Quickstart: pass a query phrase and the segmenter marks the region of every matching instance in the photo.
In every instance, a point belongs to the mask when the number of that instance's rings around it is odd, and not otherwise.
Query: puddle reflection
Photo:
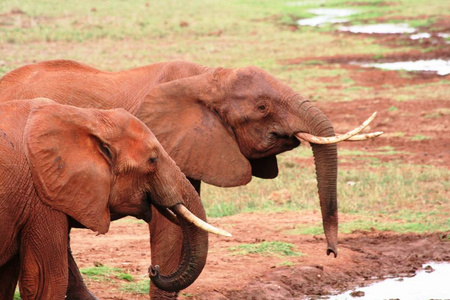
[[[357,10],[351,9],[344,9],[322,8],[316,9],[311,9],[307,11],[314,14],[318,16],[316,17],[305,19],[298,20],[297,23],[302,26],[319,26],[326,23],[340,23],[349,21],[345,17],[355,14]]]
[[[450,275],[450,263],[430,263],[424,265],[425,270],[419,272],[413,277],[388,279],[378,283],[351,291],[335,296],[330,297],[331,300],[354,299],[406,299],[410,300],[419,299],[450,299],[449,281]]]
[[[402,23],[400,24],[378,24],[364,25],[344,26],[340,27],[339,30],[354,33],[377,34],[393,34],[408,33],[412,33],[416,31],[416,29],[409,26],[410,24]]]
[[[374,63],[362,64],[363,67],[373,67],[390,70],[394,70],[417,71],[433,71],[440,75],[445,75],[450,74],[450,60],[436,59],[431,60],[427,60],[407,61],[400,62],[382,63]]]

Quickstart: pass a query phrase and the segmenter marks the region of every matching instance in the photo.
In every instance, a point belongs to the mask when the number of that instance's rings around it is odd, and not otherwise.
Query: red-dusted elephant
[[[202,270],[205,262],[208,245],[207,233],[191,224],[198,221],[184,206],[185,201],[195,206],[202,207],[199,196],[188,180],[165,151],[152,133],[143,123],[123,109],[105,110],[79,108],[60,104],[44,98],[0,103],[0,299],[12,299],[19,279],[21,299],[65,299],[68,283],[68,237],[69,217],[90,229],[102,234],[108,232],[110,220],[130,215],[150,222],[152,215],[152,205],[164,212],[168,210],[174,213],[184,234],[182,262],[172,276],[155,278],[155,284],[168,291],[180,290],[191,284]],[[204,210],[200,209],[199,217],[205,218]]]

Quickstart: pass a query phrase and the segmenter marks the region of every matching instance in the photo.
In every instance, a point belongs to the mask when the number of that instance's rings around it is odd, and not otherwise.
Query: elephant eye
[[[267,114],[268,112],[268,108],[269,108],[266,102],[267,101],[259,101],[261,102],[257,103],[257,107],[258,111],[264,114]]]
[[[148,160],[150,164],[153,164],[157,162],[158,161],[158,157],[156,156],[152,157],[151,156]]]
[[[112,161],[112,155],[110,150],[107,144],[103,143],[100,142],[99,145],[100,150],[101,150],[106,157],[111,161]]]

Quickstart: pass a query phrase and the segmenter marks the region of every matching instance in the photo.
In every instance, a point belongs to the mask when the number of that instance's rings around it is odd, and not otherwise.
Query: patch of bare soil
[[[402,76],[396,71],[382,70],[374,68],[364,68],[350,63],[374,61],[371,55],[363,54],[359,55],[348,55],[325,57],[314,57],[289,60],[283,63],[290,64],[297,64],[310,60],[320,60],[330,63],[337,63],[349,70],[350,78],[355,82],[355,86],[360,86],[372,88],[374,92],[370,97],[350,102],[328,103],[317,103],[318,107],[322,109],[329,118],[337,131],[342,132],[351,130],[374,112],[378,112],[377,116],[366,131],[384,131],[383,135],[376,139],[364,142],[339,144],[339,148],[367,151],[368,156],[375,156],[369,153],[381,148],[396,150],[392,154],[376,156],[381,161],[401,160],[402,162],[450,167],[450,116],[449,98],[434,100],[425,99],[417,97],[417,100],[404,102],[377,96],[377,91],[383,90],[386,85],[389,89],[438,82],[444,79],[449,79],[450,75],[442,76],[438,75],[434,72],[410,72],[408,76]],[[376,60],[378,62],[411,61],[422,59],[450,59],[450,45],[444,45],[439,49],[429,52],[412,51],[408,52],[394,52]],[[336,79],[332,77],[317,78],[327,83],[333,83]],[[328,87],[338,89],[343,88],[338,84]],[[447,87],[448,92],[450,96],[450,88]],[[321,68],[328,68],[324,64]],[[355,164],[349,161],[347,164]]]
[[[223,227],[233,233],[233,237],[229,238],[210,236],[210,248],[207,265],[197,281],[180,295],[180,299],[303,299],[333,294],[391,276],[399,276],[413,273],[420,269],[422,264],[432,261],[450,261],[450,243],[443,240],[440,234],[419,235],[415,234],[398,234],[376,231],[341,234],[338,258],[325,255],[326,244],[323,236],[297,235],[291,231],[297,224],[312,225],[320,222],[320,214],[316,212],[301,215],[295,212],[268,213],[249,213],[209,220],[212,224]],[[136,280],[147,278],[147,268],[150,263],[148,231],[146,224],[120,221],[113,223],[110,232],[103,236],[97,236],[87,230],[75,230],[72,234],[73,255],[81,268],[91,267],[99,263],[112,267],[123,268],[133,275]],[[295,244],[295,251],[301,252],[303,256],[265,256],[258,254],[240,255],[229,249],[244,243],[259,243],[263,241],[283,241]],[[104,281],[94,281],[87,279],[88,286],[101,299],[148,299],[148,295],[130,294],[119,290],[127,281],[114,278]],[[341,221],[350,221],[352,216],[341,215]]]
[[[441,166],[450,168],[450,123],[448,101],[419,99],[414,101],[401,102],[389,99],[372,99],[354,101],[345,103],[327,104],[317,104],[330,118],[335,127],[342,131],[350,130],[375,111],[378,111],[378,115],[365,131],[384,131],[383,135],[375,139],[356,143],[341,143],[338,149],[348,149],[366,151],[368,156],[376,157],[383,162],[397,160],[406,163]],[[359,77],[362,84],[377,84],[377,81],[385,81],[386,77],[371,76],[377,71],[369,70],[361,73],[369,75]],[[371,154],[382,148],[395,150],[393,152],[379,155]],[[416,79],[400,79],[398,84],[402,85],[409,81],[413,81]],[[385,76],[398,76],[393,72],[383,72]],[[355,166],[355,161],[345,163]]]

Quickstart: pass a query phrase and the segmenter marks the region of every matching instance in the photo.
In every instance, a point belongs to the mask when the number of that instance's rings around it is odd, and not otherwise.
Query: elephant
[[[170,211],[183,232],[183,258],[175,273],[169,277],[160,276],[152,279],[159,288],[171,291],[182,289],[191,284],[202,270],[205,262],[208,240],[207,230],[216,233],[225,233],[203,222],[204,210],[197,218],[184,205],[184,200],[202,205],[199,195],[147,126],[131,114],[122,109],[105,110],[81,108],[60,104],[45,98],[0,103],[0,299],[12,299],[18,280],[22,299],[65,299],[69,277],[67,244],[70,218],[99,234],[107,233],[111,220],[130,215],[148,222],[152,219],[152,206],[166,214]]]
[[[380,132],[359,135],[369,121],[347,134],[336,136],[332,124],[321,110],[291,88],[262,69],[254,66],[238,68],[213,68],[186,61],[176,61],[162,62],[118,72],[102,71],[78,62],[67,60],[53,60],[23,66],[8,73],[0,79],[0,101],[7,101],[10,96],[20,99],[39,96],[51,98],[59,102],[81,107],[110,108],[121,107],[133,114],[149,127],[199,193],[202,182],[222,187],[230,187],[244,185],[250,182],[253,176],[268,179],[278,176],[277,155],[298,147],[301,141],[311,142],[315,162],[322,219],[327,245],[326,253],[337,255],[338,214],[337,205],[337,142],[345,140],[361,140],[378,136]],[[151,252],[152,260],[161,266],[161,273],[170,274],[177,268],[182,246],[179,242],[181,233],[179,228],[155,211],[150,226]],[[153,282],[150,291],[151,298],[176,298],[178,293],[168,293],[153,287]],[[168,235],[179,238],[164,239]]]

